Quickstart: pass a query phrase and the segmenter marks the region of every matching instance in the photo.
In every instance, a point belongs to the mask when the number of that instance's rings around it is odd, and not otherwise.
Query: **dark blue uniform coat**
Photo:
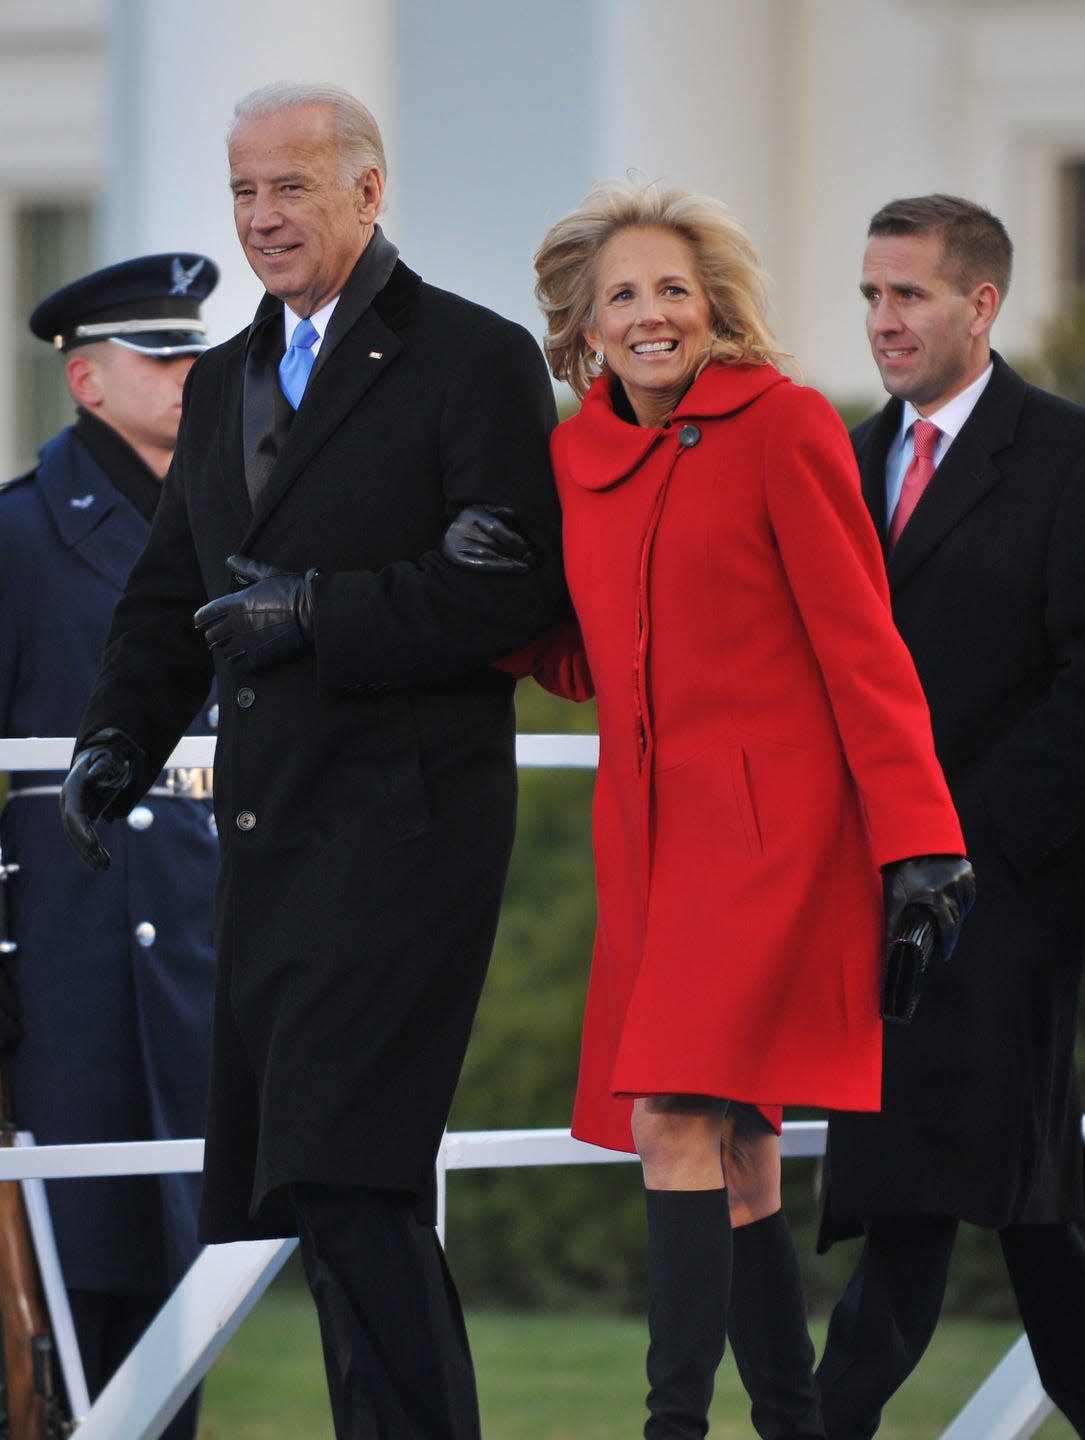
[[[16,1123],[43,1143],[201,1136],[204,1128],[213,981],[212,896],[219,852],[208,801],[149,795],[138,813],[102,831],[114,863],[106,874],[93,874],[76,859],[61,833],[56,795],[22,797],[14,793],[0,817],[4,854],[22,868],[8,886],[13,934],[20,948],[11,963],[23,1011],[24,1036],[9,1060]],[[72,735],[95,675],[114,606],[149,531],[148,523],[116,489],[73,431],[64,430],[43,449],[37,471],[0,492],[0,733],[7,737]],[[48,1189],[63,1269],[69,1288],[165,1293],[194,1258],[199,1176],[167,1176],[160,1179],[56,1181]],[[12,789],[59,784],[59,774],[22,772],[12,775]],[[192,730],[209,730],[209,706],[204,706]]]

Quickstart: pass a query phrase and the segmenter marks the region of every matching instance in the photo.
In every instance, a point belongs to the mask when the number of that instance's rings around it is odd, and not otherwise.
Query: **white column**
[[[604,87],[599,119],[606,177],[623,179],[631,168],[648,181],[660,180],[712,195],[724,202],[751,237],[770,273],[774,271],[781,240],[779,161],[782,121],[780,99],[789,82],[782,43],[793,12],[786,0],[605,0],[606,19],[601,28],[599,83]]]
[[[110,130],[108,138],[106,260],[183,248],[209,254],[223,271],[219,287],[204,308],[214,340],[221,340],[248,323],[262,291],[242,255],[232,224],[224,139],[236,99],[252,88],[276,80],[336,82],[351,91],[371,107],[384,133],[394,185],[396,133],[394,0],[221,0],[109,0]]]
[[[548,226],[577,203],[600,168],[597,141],[600,118],[600,70],[610,49],[600,0],[397,0],[402,154],[387,209],[387,230],[408,264],[431,283],[456,291],[516,320],[538,335],[543,325],[533,295],[532,257]]]

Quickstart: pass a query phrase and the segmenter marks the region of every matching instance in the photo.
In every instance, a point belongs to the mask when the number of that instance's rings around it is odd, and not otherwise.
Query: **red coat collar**
[[[631,475],[660,440],[686,420],[721,417],[738,412],[775,385],[790,383],[786,376],[770,365],[757,365],[712,363],[699,375],[676,408],[668,426],[656,428],[634,425],[620,418],[612,408],[610,376],[599,376],[588,392],[579,412],[559,427],[555,435],[555,461],[581,487],[600,491]]]

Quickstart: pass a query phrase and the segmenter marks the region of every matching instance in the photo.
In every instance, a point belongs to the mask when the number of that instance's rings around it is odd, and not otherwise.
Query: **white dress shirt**
[[[886,518],[890,521],[899,499],[905,474],[914,456],[914,442],[913,427],[916,419],[924,419],[936,425],[941,432],[935,452],[934,462],[936,469],[949,447],[967,420],[990,378],[994,366],[990,363],[978,378],[939,409],[926,416],[921,416],[910,401],[904,401],[900,427],[889,448],[886,460]]]

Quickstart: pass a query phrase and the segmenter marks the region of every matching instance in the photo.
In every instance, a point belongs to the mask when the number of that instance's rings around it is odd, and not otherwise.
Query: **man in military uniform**
[[[0,827],[4,858],[20,866],[7,885],[14,953],[7,962],[23,1030],[8,1059],[14,1118],[41,1143],[200,1137],[204,1127],[213,982],[212,896],[219,857],[206,772],[164,771],[142,803],[111,834],[112,870],[97,879],[70,852],[57,821],[57,774],[13,773]],[[32,332],[61,351],[77,420],[44,445],[36,468],[0,488],[0,734],[7,737],[72,735],[95,675],[113,609],[145,540],[176,441],[183,384],[196,355],[208,347],[198,306],[218,281],[217,267],[203,255],[165,254],[125,261],[76,280],[40,303],[29,320]],[[92,1399],[99,1392],[195,1256],[199,1176],[169,1175],[153,1178],[62,1180],[48,1186],[57,1242]],[[169,1440],[195,1435],[198,1401],[193,1398],[167,1432]],[[192,721],[191,733],[207,733],[218,719],[212,696]]]

